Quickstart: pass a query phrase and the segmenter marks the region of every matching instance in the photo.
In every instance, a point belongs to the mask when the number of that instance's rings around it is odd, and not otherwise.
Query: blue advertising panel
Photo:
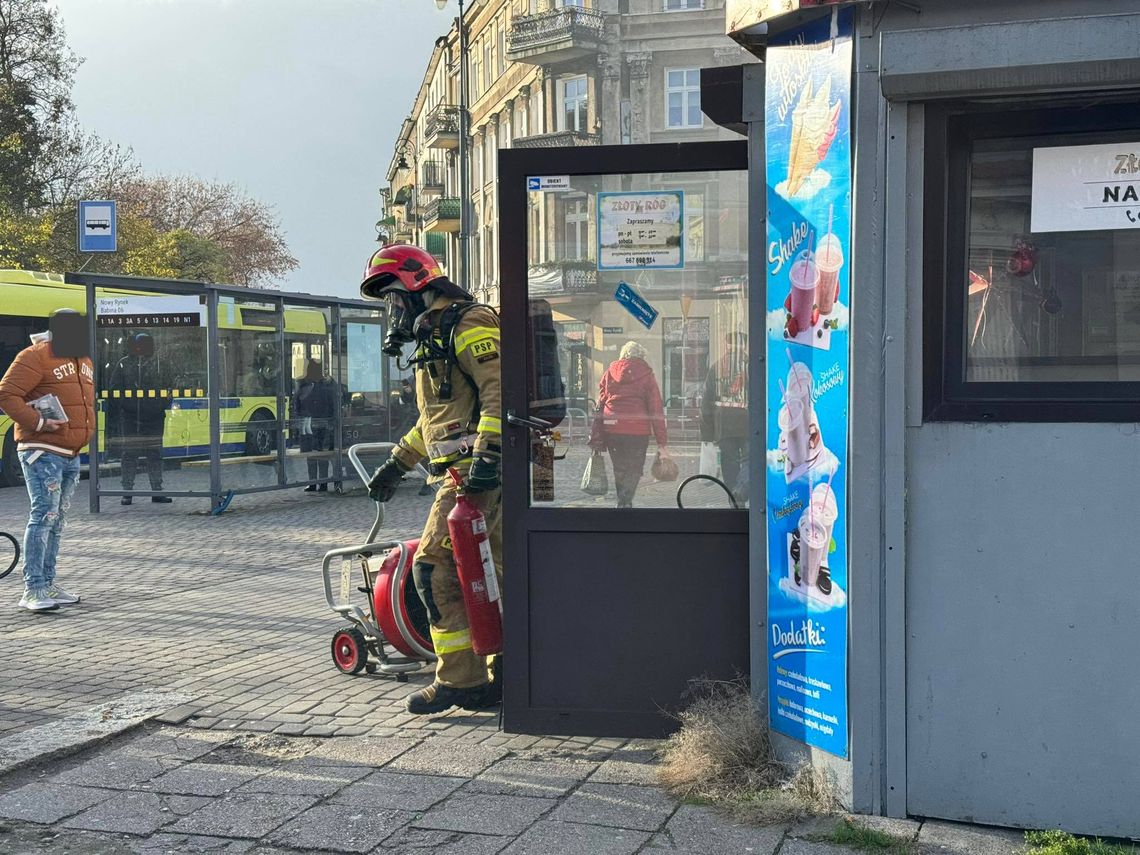
[[[833,16],[770,41],[766,61],[767,317],[767,463],[769,716],[772,729],[841,757],[847,757],[847,604],[848,584],[846,467],[848,438],[849,282],[851,191],[850,101],[853,16],[836,12]]]
[[[78,209],[78,251],[82,253],[89,252],[114,252],[117,248],[117,224],[116,203],[112,201],[80,201]]]

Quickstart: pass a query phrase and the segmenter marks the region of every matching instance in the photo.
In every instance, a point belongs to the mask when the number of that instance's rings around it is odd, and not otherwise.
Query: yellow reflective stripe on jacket
[[[486,326],[477,326],[458,334],[455,338],[455,352],[457,356],[462,353],[471,345],[484,340],[491,340],[497,343],[500,339],[500,332],[498,328]]]
[[[489,415],[482,415],[477,427],[478,433],[502,434],[502,426],[501,419],[497,417]]]
[[[469,630],[465,629],[452,632],[437,630],[433,625],[430,629],[433,644],[436,655],[444,655],[472,648]]]
[[[417,453],[422,457],[427,455],[427,449],[419,426],[417,425],[407,432],[401,440],[401,444],[413,451]]]

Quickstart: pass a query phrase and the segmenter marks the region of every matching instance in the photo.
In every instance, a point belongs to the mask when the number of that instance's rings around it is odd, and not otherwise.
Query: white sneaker
[[[53,585],[46,589],[46,595],[60,605],[66,605],[80,603],[81,597],[73,594],[57,586]]]
[[[36,589],[32,590],[26,590],[23,596],[19,602],[18,607],[33,611],[40,611],[55,610],[59,608],[59,603],[47,595],[45,589]]]

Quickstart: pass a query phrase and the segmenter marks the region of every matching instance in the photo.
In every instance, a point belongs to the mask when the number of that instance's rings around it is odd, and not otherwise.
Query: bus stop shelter
[[[337,491],[352,472],[345,453],[353,443],[397,439],[416,418],[415,406],[402,381],[408,378],[381,352],[385,319],[382,305],[329,297],[183,281],[89,274],[68,274],[67,282],[84,287],[95,362],[98,424],[97,451],[90,457],[91,510],[97,513],[104,497],[208,498],[212,512],[224,511],[234,496],[311,485]],[[306,377],[320,386],[311,406],[297,406]]]

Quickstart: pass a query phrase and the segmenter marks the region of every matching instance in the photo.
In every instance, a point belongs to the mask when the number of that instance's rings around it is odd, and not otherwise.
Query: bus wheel
[[[248,424],[245,442],[245,455],[250,456],[261,456],[271,454],[276,450],[277,440],[277,423],[272,413],[264,409],[259,409],[254,412]]]
[[[24,481],[22,470],[18,457],[14,433],[14,429],[10,428],[4,437],[3,448],[3,465],[0,471],[0,486],[17,487],[23,485]]]

